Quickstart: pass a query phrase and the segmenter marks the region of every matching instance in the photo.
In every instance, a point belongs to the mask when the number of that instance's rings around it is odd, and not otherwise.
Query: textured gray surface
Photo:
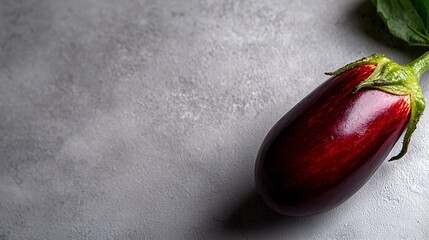
[[[264,239],[429,239],[429,233],[429,118],[424,115],[412,142],[409,154],[400,162],[385,163],[363,189],[343,205],[327,213],[307,218],[282,218],[265,209],[253,192],[253,165],[259,146],[270,127],[290,108],[325,79],[323,72],[333,70],[351,61],[376,52],[382,52],[404,64],[420,52],[406,51],[399,45],[388,43],[372,14],[370,5],[362,1],[290,1],[194,0],[185,1],[163,0],[158,1],[130,0],[0,0],[0,239]],[[425,95],[429,97],[428,74],[422,84]]]

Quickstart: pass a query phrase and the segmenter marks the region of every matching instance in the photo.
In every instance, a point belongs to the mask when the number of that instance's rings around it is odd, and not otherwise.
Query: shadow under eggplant
[[[310,226],[326,218],[326,214],[321,214],[303,217],[297,217],[285,216],[275,212],[268,207],[263,201],[261,197],[254,190],[245,196],[238,202],[236,204],[225,218],[223,222],[224,231],[236,231],[250,233],[248,232],[268,231],[276,229],[280,227],[283,228],[290,228]]]

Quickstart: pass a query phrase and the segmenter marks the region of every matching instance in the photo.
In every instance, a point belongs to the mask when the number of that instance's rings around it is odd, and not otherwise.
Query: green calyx
[[[377,89],[386,92],[397,95],[410,95],[411,112],[403,143],[402,148],[399,154],[391,158],[389,161],[398,160],[406,154],[413,133],[419,120],[422,115],[425,108],[425,101],[419,82],[420,77],[429,67],[429,51],[417,59],[409,64],[405,65],[400,65],[394,62],[389,58],[384,55],[378,54],[374,54],[349,64],[332,73],[326,73],[329,75],[337,75],[355,67],[368,64],[376,66],[374,72],[364,81],[358,85],[353,93],[355,93],[362,89],[367,88]]]

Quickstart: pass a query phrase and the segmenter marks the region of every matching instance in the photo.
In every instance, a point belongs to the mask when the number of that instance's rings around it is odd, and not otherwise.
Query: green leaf
[[[421,19],[424,25],[426,35],[428,32],[428,23],[429,1],[425,0],[411,0],[411,2],[413,6],[417,12]]]
[[[393,35],[405,41],[411,45],[429,46],[429,35],[428,31],[429,21],[429,0],[371,0],[376,7],[379,14]]]

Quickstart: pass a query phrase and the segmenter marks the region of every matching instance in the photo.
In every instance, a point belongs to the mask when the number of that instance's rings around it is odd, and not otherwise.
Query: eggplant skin
[[[353,92],[358,84],[368,78],[375,69],[375,65],[368,64],[353,68],[329,79],[311,93],[288,112],[270,131],[263,142],[258,154],[255,167],[255,179],[257,192],[261,195],[265,203],[275,211],[284,215],[295,216],[305,216],[320,213],[336,207],[348,199],[362,187],[374,173],[385,159],[406,128],[411,112],[410,95],[396,95],[373,89],[363,89],[353,94]]]

